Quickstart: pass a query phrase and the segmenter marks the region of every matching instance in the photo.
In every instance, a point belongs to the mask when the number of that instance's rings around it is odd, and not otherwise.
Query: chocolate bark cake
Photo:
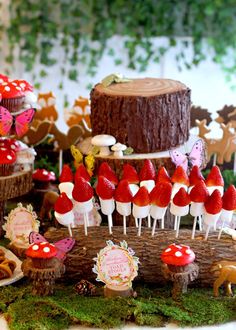
[[[190,89],[183,84],[177,81],[166,79],[145,78],[143,79],[135,79],[129,82],[121,83],[114,83],[105,88],[101,83],[96,85],[91,92],[91,117],[92,135],[109,134],[115,137],[117,141],[133,148],[135,153],[150,153],[158,151],[168,150],[176,147],[187,141],[189,137],[190,119],[190,107],[191,103],[190,96]]]

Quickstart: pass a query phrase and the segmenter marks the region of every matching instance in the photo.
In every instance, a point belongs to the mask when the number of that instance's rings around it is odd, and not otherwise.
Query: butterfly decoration
[[[12,132],[12,129],[15,129],[15,134],[19,137],[23,136],[28,130],[29,129],[29,125],[33,119],[35,113],[35,109],[33,108],[28,109],[17,115],[12,114],[5,108],[1,106],[0,107],[0,135],[5,136]]]
[[[200,169],[202,168],[204,164],[205,154],[204,142],[201,138],[194,143],[194,144],[190,153],[183,154],[180,151],[175,149],[170,151],[170,155],[173,163],[177,166],[182,166],[185,171],[188,172],[195,165],[197,165]]]
[[[59,259],[64,260],[66,259],[66,253],[70,251],[73,247],[75,243],[75,240],[71,238],[67,238],[60,240],[55,243],[54,244],[57,249],[57,253],[55,257]],[[43,236],[36,232],[31,232],[29,236],[29,242],[30,244],[35,243],[48,242]]]

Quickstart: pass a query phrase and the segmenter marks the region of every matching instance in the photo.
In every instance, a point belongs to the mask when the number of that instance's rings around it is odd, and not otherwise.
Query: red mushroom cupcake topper
[[[171,244],[165,249],[161,255],[161,259],[164,263],[168,265],[179,266],[183,266],[187,265],[191,263],[195,260],[195,253],[191,250],[189,246],[178,244]]]

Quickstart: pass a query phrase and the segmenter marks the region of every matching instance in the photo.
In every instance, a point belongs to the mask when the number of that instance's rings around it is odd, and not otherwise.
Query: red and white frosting
[[[8,148],[4,147],[0,147],[0,164],[11,164],[15,163],[16,159],[16,153],[12,150]]]
[[[191,250],[189,246],[178,244],[180,245],[174,244],[170,244],[164,251],[161,255],[161,259],[164,263],[168,265],[179,266],[184,266],[193,262],[195,258],[195,253]]]

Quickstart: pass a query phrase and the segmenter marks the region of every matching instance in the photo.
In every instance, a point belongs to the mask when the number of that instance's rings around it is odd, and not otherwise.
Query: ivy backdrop
[[[47,68],[57,64],[58,58],[52,52],[55,43],[59,43],[63,49],[63,63],[61,67],[61,76],[67,75],[70,79],[75,81],[79,80],[78,63],[83,63],[86,68],[86,74],[93,76],[96,72],[97,65],[106,48],[107,42],[114,35],[124,36],[122,48],[128,55],[128,67],[140,71],[144,71],[151,60],[158,63],[169,48],[176,46],[176,38],[182,37],[181,46],[176,56],[176,63],[179,68],[196,66],[203,61],[209,53],[213,61],[219,64],[225,72],[228,80],[236,73],[236,0],[109,0],[23,0],[10,0],[9,5],[10,16],[8,24],[0,26],[1,38],[7,37],[9,48],[5,59],[13,70],[15,61],[19,59],[25,66],[25,70],[34,71],[36,63],[44,64],[39,74],[41,78],[47,77]],[[151,39],[157,36],[166,36],[169,44],[154,46]],[[122,60],[112,48],[107,51],[114,59],[115,64],[120,64]],[[192,48],[191,57],[187,50],[191,46]],[[70,64],[65,70],[65,62]],[[62,80],[59,87],[63,88]]]

